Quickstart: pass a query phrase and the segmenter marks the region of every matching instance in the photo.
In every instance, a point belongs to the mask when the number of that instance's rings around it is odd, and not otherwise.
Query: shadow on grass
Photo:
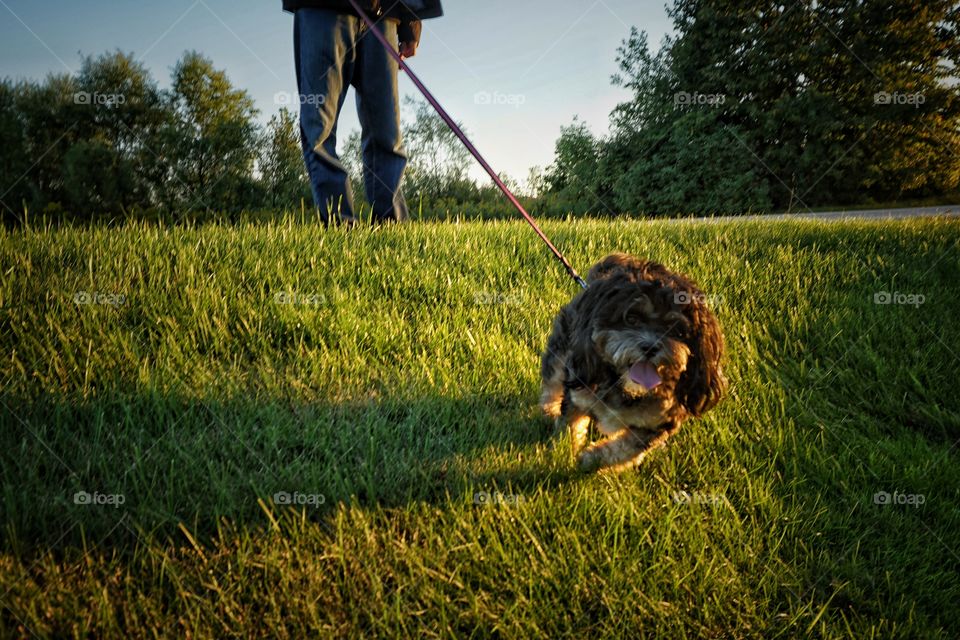
[[[394,398],[338,404],[238,398],[200,400],[180,395],[150,394],[81,400],[0,396],[0,461],[4,492],[1,519],[6,525],[2,546],[21,550],[87,544],[123,547],[139,538],[175,535],[181,523],[198,538],[213,534],[222,518],[240,525],[269,525],[268,511],[283,507],[300,509],[308,519],[323,523],[340,502],[398,508],[413,502],[438,503],[459,495],[470,501],[472,493],[512,481],[543,486],[543,469],[512,477],[479,477],[471,471],[471,460],[489,450],[515,458],[549,438],[550,429],[530,396],[431,397],[409,400]]]

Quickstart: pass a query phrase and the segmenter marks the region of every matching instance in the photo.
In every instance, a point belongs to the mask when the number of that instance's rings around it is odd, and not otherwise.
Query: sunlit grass
[[[638,472],[614,477],[576,475],[565,442],[555,447],[537,410],[538,360],[553,316],[576,288],[520,222],[428,224],[346,231],[295,224],[0,231],[0,472],[2,476],[0,616],[5,636],[429,636],[872,637],[956,637],[960,627],[953,612],[960,590],[960,476],[953,447],[960,435],[958,294],[960,290],[960,223],[943,220],[873,223],[568,221],[543,225],[581,271],[613,249],[648,256],[691,275],[710,294],[727,337],[731,395],[702,420],[690,423]],[[875,505],[874,493],[923,496],[923,504]],[[106,504],[75,504],[76,493],[87,493]],[[874,303],[881,292],[902,295],[891,304]],[[306,504],[295,508],[274,504],[287,495]]]

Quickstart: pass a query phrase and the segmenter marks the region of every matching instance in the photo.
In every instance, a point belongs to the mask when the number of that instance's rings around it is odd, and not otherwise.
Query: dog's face
[[[723,338],[717,321],[705,304],[704,297],[694,283],[660,265],[622,254],[613,254],[594,266],[588,277],[589,286],[575,301],[569,355],[566,362],[568,380],[585,387],[612,385],[618,386],[626,405],[646,404],[663,422],[699,415],[718,402],[725,385],[719,362],[723,348]]]
[[[612,286],[608,296],[602,300],[593,317],[591,336],[592,346],[599,358],[613,369],[620,382],[624,395],[632,398],[669,392],[675,389],[681,375],[686,369],[692,350],[684,340],[689,328],[689,321],[681,312],[673,308],[668,299],[673,293],[668,289],[662,288],[658,290],[649,282],[634,286]]]

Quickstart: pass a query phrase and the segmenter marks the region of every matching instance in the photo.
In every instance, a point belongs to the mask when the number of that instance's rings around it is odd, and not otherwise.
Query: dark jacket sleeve
[[[399,17],[403,23],[403,17],[398,14],[408,17],[410,21],[427,19],[439,17],[444,14],[440,0],[405,0],[401,1],[391,0],[385,4],[384,0],[361,0],[362,9],[375,13],[377,7],[383,8],[388,7],[385,12],[392,17]],[[354,13],[349,0],[282,0],[283,10],[291,12],[304,8],[323,8],[345,13]]]
[[[414,20],[421,20],[439,17],[443,15],[443,10],[441,4],[441,0],[404,0],[394,5]]]

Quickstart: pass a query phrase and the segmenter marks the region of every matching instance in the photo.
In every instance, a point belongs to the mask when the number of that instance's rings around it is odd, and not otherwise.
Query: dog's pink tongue
[[[655,367],[648,362],[642,361],[638,361],[631,366],[629,373],[631,380],[636,383],[643,386],[646,390],[651,390],[661,383],[661,379],[657,372]]]

